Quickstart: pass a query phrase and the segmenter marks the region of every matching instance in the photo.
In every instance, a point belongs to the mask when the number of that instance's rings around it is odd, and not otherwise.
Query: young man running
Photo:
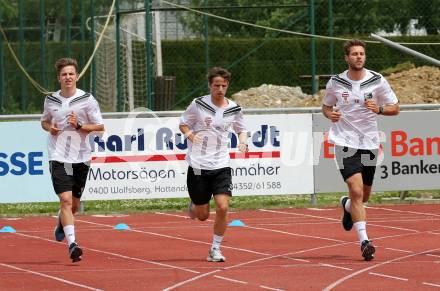
[[[49,132],[48,137],[48,152],[50,169],[53,187],[60,200],[60,208],[57,225],[55,229],[55,240],[60,241],[67,240],[69,255],[73,262],[80,261],[83,251],[76,242],[74,224],[74,215],[79,209],[81,196],[87,179],[91,157],[91,150],[88,138],[88,133],[96,131],[103,131],[104,127],[99,105],[92,95],[81,90],[76,87],[78,79],[78,66],[76,60],[68,58],[63,58],[56,61],[57,76],[61,89],[45,98],[43,114],[41,118],[41,125],[44,130]]]
[[[181,117],[179,128],[189,141],[186,159],[189,165],[187,176],[187,182],[188,190],[191,201],[189,207],[189,215],[192,219],[197,218],[202,221],[208,219],[210,212],[209,202],[213,195],[216,206],[213,241],[207,259],[212,262],[224,262],[225,258],[221,252],[220,248],[227,226],[227,215],[232,187],[231,169],[229,165],[230,158],[228,145],[230,141],[229,134],[233,131],[238,134],[238,149],[243,153],[247,151],[247,135],[240,106],[225,97],[231,75],[226,69],[215,67],[210,69],[207,76],[211,94],[194,99]]]
[[[363,203],[367,202],[370,195],[374,177],[380,140],[377,125],[377,115],[397,115],[399,111],[398,101],[388,82],[378,73],[364,68],[366,57],[365,43],[359,40],[350,40],[344,44],[345,60],[348,65],[348,70],[331,78],[326,87],[326,94],[323,100],[322,111],[325,116],[333,122],[329,132],[329,141],[335,143],[335,152],[337,164],[349,191],[349,197],[345,196],[340,199],[343,210],[343,228],[348,231],[354,226],[360,242],[362,256],[367,261],[374,259],[375,248],[367,236],[366,225],[366,213]]]

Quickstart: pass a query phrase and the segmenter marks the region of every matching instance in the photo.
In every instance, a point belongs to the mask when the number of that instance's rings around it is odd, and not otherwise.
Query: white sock
[[[368,238],[366,230],[366,222],[364,221],[360,221],[353,224],[357,232],[360,243],[361,243],[365,240],[368,240]]]
[[[70,246],[71,243],[75,242],[75,236],[74,225],[67,225],[63,227],[64,232],[67,240],[68,245]]]
[[[213,248],[219,249],[223,239],[223,236],[221,236],[214,234],[213,236],[213,240],[211,249],[215,249]]]
[[[351,200],[350,198],[348,199],[347,200],[345,204],[345,207],[344,207],[347,212],[351,213]]]

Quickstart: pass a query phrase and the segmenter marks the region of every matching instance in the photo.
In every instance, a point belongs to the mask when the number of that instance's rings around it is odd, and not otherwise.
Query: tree
[[[227,1],[211,0],[193,0],[190,7],[212,7],[207,10],[202,10],[219,16],[264,26],[269,26],[284,29],[292,29],[297,23],[296,19],[301,19],[301,16],[307,15],[307,6],[304,1],[289,0],[276,0],[260,2],[256,5],[254,0],[231,0]],[[212,17],[208,17],[208,28],[210,36],[219,37],[229,36],[230,37],[261,37],[272,33],[263,29],[231,22]],[[200,14],[192,12],[188,12],[179,19],[186,29],[192,33],[202,35],[204,30],[205,18]]]
[[[328,4],[330,0],[315,0],[315,33],[322,35],[327,35],[329,30],[329,17],[332,17],[334,35],[345,35],[368,34],[383,30],[387,32],[393,32],[397,31],[406,34],[412,20],[418,20],[417,28],[425,28],[428,34],[438,34],[440,25],[440,0],[332,0],[332,16],[328,12]],[[280,29],[287,29],[304,33],[309,32],[308,1],[286,0],[260,2],[256,5],[254,0],[231,0],[222,2],[218,0],[193,0],[190,7],[213,7],[222,5],[229,6],[261,6],[262,8],[252,8],[234,9],[230,8],[207,10],[214,14],[233,19],[262,25]],[[254,28],[237,24],[214,18],[208,17],[209,36],[260,37],[268,34],[264,29]],[[204,18],[199,14],[189,12],[180,19],[186,29],[197,34],[202,34],[204,27]],[[278,8],[264,8],[268,4],[281,6]],[[306,7],[287,7],[282,5],[302,5]]]

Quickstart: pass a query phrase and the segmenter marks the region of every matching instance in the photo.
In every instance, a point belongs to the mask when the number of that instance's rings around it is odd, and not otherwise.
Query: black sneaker
[[[58,218],[58,223],[54,230],[54,232],[55,240],[59,242],[63,241],[65,237],[65,233],[64,232],[63,227],[59,219]]]
[[[368,240],[364,240],[361,245],[361,251],[365,261],[369,261],[373,259],[374,259],[375,248],[372,243],[372,242]]]
[[[351,215],[347,210],[346,212],[345,205],[346,203],[349,198],[350,197],[344,196],[340,199],[343,210],[343,214],[342,221],[343,228],[347,231],[349,231],[352,229],[353,225],[353,223]]]
[[[82,249],[79,246],[76,242],[70,244],[69,249],[70,258],[71,258],[73,263],[81,261],[81,257],[83,253]]]

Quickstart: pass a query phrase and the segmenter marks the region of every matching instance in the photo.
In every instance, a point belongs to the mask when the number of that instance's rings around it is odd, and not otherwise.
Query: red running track
[[[377,249],[376,258],[370,262],[362,261],[355,231],[345,232],[340,223],[341,208],[309,209],[286,209],[231,212],[228,220],[238,219],[246,223],[245,227],[229,227],[221,249],[228,260],[224,263],[210,263],[205,261],[212,238],[212,220],[200,222],[187,219],[184,213],[163,213],[105,216],[78,216],[76,224],[77,239],[84,250],[83,261],[74,264],[69,261],[66,242],[58,243],[53,240],[53,230],[56,220],[52,217],[32,217],[13,220],[0,218],[0,228],[7,225],[16,229],[17,233],[0,233],[0,290],[199,290],[298,290],[397,290],[431,290],[440,288],[440,205],[369,206],[367,230]],[[124,222],[132,228],[128,231],[113,230],[114,225]]]

